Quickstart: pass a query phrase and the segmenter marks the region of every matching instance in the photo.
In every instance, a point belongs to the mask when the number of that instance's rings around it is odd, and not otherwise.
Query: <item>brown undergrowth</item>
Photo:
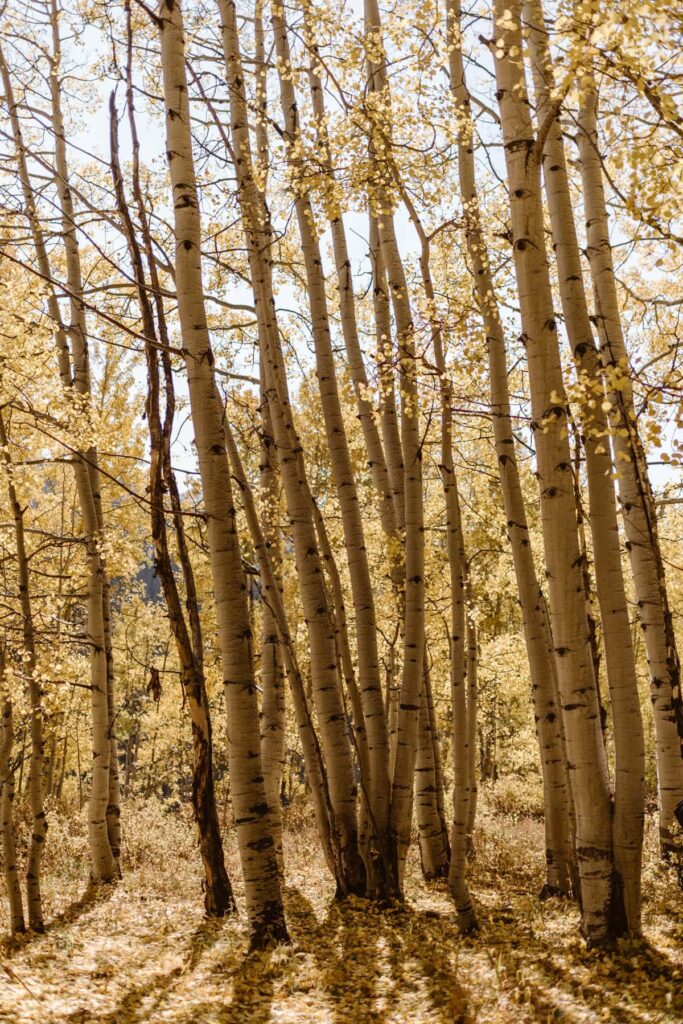
[[[522,811],[502,813],[496,800],[483,801],[471,878],[483,928],[475,938],[460,939],[445,887],[424,885],[416,859],[411,859],[406,906],[382,911],[362,899],[337,904],[306,816],[291,815],[286,832],[287,908],[292,945],[248,957],[244,917],[214,923],[203,918],[198,861],[190,818],[153,802],[127,807],[124,881],[99,893],[83,890],[87,868],[84,820],[62,819],[53,811],[46,868],[47,933],[4,942],[0,955],[0,1021],[4,1024],[262,1024],[354,1024],[510,1022],[680,1022],[683,1016],[683,924],[680,894],[672,877],[656,862],[654,823],[649,823],[644,889],[645,941],[608,955],[587,952],[577,933],[577,908],[558,899],[540,903],[536,897],[542,882],[542,824]],[[238,899],[241,895],[234,844],[228,838],[228,860]],[[6,931],[6,917],[0,916],[0,930]]]

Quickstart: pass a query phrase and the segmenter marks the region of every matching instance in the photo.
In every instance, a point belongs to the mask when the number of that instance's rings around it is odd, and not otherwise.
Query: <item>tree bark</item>
[[[450,853],[447,824],[444,812],[443,801],[439,799],[443,784],[438,756],[438,738],[435,732],[435,720],[430,672],[425,660],[418,730],[418,747],[416,764],[415,805],[422,872],[427,881],[448,876]]]
[[[203,495],[228,719],[228,750],[232,797],[253,949],[288,940],[272,831],[272,815],[266,799],[261,763],[257,694],[252,661],[250,623],[227,454],[223,433],[224,412],[215,382],[213,357],[206,317],[201,264],[201,225],[193,156],[182,16],[178,0],[163,0],[159,12],[168,161],[173,195],[176,290],[192,416]]]
[[[30,585],[29,562],[25,538],[23,509],[19,501],[14,481],[14,471],[4,419],[0,413],[0,446],[9,502],[14,522],[19,598],[21,612],[23,648],[21,655],[22,674],[26,677],[30,701],[30,725],[31,747],[29,790],[32,824],[26,871],[27,903],[29,927],[38,933],[44,930],[41,890],[41,863],[47,831],[47,822],[44,807],[43,777],[45,758],[43,695],[37,672],[37,655]]]
[[[11,934],[25,933],[25,924],[21,886],[16,860],[15,838],[13,810],[15,790],[14,783],[14,769],[12,761],[14,736],[13,725],[13,706],[11,696],[5,678],[5,651],[0,647],[0,687],[2,703],[2,712],[0,720],[0,829],[2,841],[3,868],[8,897],[10,926]]]
[[[641,905],[640,884],[644,819],[644,735],[622,565],[616,502],[609,446],[609,427],[603,406],[604,400],[600,361],[591,326],[585,291],[563,140],[560,124],[555,117],[546,135],[542,160],[565,327],[577,368],[587,382],[589,390],[580,410],[589,497],[589,516],[593,545],[596,588],[599,606],[614,734],[615,764],[613,843],[616,870],[620,875],[629,930],[634,936],[641,932]],[[525,0],[524,11],[528,29],[532,70],[536,97],[538,126],[553,117],[552,98],[555,81],[541,0]]]
[[[447,12],[448,23],[450,84],[460,120],[458,143],[458,171],[464,211],[465,236],[473,280],[476,301],[486,334],[489,371],[492,420],[500,484],[520,603],[531,681],[531,688],[543,783],[546,856],[546,880],[543,893],[570,893],[573,855],[569,832],[569,781],[562,746],[561,718],[550,629],[545,602],[536,574],[516,454],[507,377],[505,337],[484,238],[475,173],[474,150],[474,129],[462,55],[461,6],[458,0],[449,0]]]
[[[663,857],[670,857],[678,847],[671,830],[677,808],[683,812],[683,704],[681,698],[681,670],[659,539],[656,509],[634,406],[628,356],[621,320],[611,249],[597,128],[598,96],[594,86],[584,91],[577,136],[582,177],[587,246],[602,361],[607,373],[607,389],[612,408],[611,437],[615,458],[620,506],[633,578],[638,612],[647,655],[655,729],[659,803],[660,843]],[[617,374],[619,387],[610,388]]]
[[[332,613],[327,595],[301,446],[293,420],[276,317],[272,283],[272,230],[267,206],[254,181],[248,127],[247,110],[237,31],[237,17],[233,0],[218,0],[231,115],[232,140],[225,140],[231,150],[238,180],[238,195],[242,216],[258,321],[260,354],[263,363],[274,436],[292,536],[301,596],[309,637],[313,694],[327,771],[335,825],[332,841],[337,848],[337,883],[339,896],[351,892],[361,894],[365,892],[365,871],[359,854],[356,803],[357,792],[345,711],[339,679],[338,658]]]
[[[510,199],[514,261],[522,319],[523,338],[527,354],[544,546],[549,583],[551,622],[563,716],[565,738],[576,817],[576,852],[581,882],[582,928],[590,946],[603,944],[624,932],[623,907],[619,905],[619,887],[615,885],[611,827],[613,810],[589,644],[567,427],[567,408],[544,237],[540,174],[540,159],[532,129],[524,70],[519,60],[523,46],[520,2],[505,7],[506,0],[496,0],[494,57]]]

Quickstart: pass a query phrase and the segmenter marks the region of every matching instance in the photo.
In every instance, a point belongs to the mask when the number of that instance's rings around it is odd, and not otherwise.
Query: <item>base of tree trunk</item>
[[[572,892],[568,889],[563,889],[559,886],[546,882],[540,891],[538,898],[541,902],[552,898],[557,898],[572,899]]]
[[[432,870],[428,870],[422,869],[423,878],[427,882],[437,881],[448,877],[449,871],[449,863],[445,862]]]
[[[471,935],[476,934],[479,930],[479,926],[474,909],[462,912],[457,910],[458,927],[461,935]]]
[[[249,947],[249,953],[264,951],[279,945],[290,944],[290,939],[285,921],[282,905],[273,904],[265,907],[261,919],[253,924]]]
[[[217,918],[229,916],[236,912],[237,907],[227,875],[222,879],[218,879],[209,888],[204,881],[205,896],[204,903],[206,916]]]

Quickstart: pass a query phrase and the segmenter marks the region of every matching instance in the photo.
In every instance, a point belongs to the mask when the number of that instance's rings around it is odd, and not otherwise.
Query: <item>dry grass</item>
[[[82,894],[87,867],[84,822],[52,817],[46,898],[49,926],[46,934],[3,944],[0,962],[0,1021],[7,1024],[127,1024],[142,1022],[182,1024],[285,1024],[354,1024],[500,1022],[680,1022],[683,1017],[683,927],[679,889],[656,863],[651,828],[644,888],[646,942],[608,956],[587,952],[578,937],[576,908],[561,901],[538,902],[535,896],[542,882],[542,825],[531,817],[502,815],[492,803],[482,808],[472,883],[483,926],[477,938],[460,939],[445,889],[425,886],[412,859],[405,908],[382,912],[361,899],[337,905],[308,822],[290,821],[285,841],[288,871],[287,906],[292,945],[266,954],[246,955],[247,937],[243,918],[211,923],[202,916],[199,873],[191,822],[151,804],[126,809],[127,843],[124,881],[106,892]],[[235,849],[229,843],[228,862],[240,897]]]

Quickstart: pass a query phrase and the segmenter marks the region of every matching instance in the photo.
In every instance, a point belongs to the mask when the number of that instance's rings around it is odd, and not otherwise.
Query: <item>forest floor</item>
[[[53,810],[46,862],[47,932],[0,943],[0,1023],[5,1024],[206,1024],[452,1024],[478,1022],[675,1022],[683,1021],[683,899],[673,877],[656,863],[654,822],[649,823],[644,888],[644,942],[607,955],[587,952],[578,934],[578,910],[564,901],[536,899],[543,877],[543,825],[532,817],[499,813],[483,804],[470,880],[482,926],[477,937],[460,939],[445,886],[423,884],[415,857],[411,858],[406,906],[382,912],[363,899],[337,903],[309,823],[293,819],[286,833],[287,911],[292,944],[268,953],[248,955],[244,916],[217,922],[203,918],[197,853],[190,816],[166,813],[158,803],[128,805],[124,821],[127,839],[123,881],[101,893],[83,892],[87,870],[85,818],[63,819]],[[227,856],[238,899],[241,895],[234,845],[228,843]],[[0,932],[6,932],[6,900],[0,891]]]

